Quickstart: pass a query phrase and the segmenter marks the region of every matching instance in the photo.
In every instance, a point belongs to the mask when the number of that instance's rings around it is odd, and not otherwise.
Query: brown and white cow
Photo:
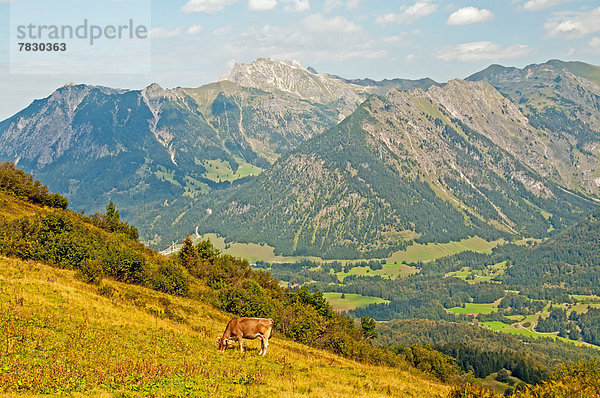
[[[261,341],[261,350],[258,355],[265,355],[268,347],[268,340],[271,336],[272,328],[274,323],[272,319],[268,318],[251,318],[243,317],[241,318],[232,319],[227,325],[222,337],[218,338],[217,341],[219,344],[219,351],[224,352],[230,344],[237,340],[240,345],[240,351],[244,352],[242,341],[243,338],[250,339],[254,339],[259,338]]]

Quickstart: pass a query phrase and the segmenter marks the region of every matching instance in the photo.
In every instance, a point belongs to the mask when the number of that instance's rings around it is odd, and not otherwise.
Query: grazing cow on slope
[[[222,337],[217,339],[219,346],[219,351],[224,352],[236,339],[240,345],[240,351],[244,352],[242,342],[242,338],[253,339],[259,338],[261,341],[261,350],[258,355],[265,355],[268,347],[268,340],[271,336],[272,328],[274,323],[272,319],[268,318],[251,318],[241,317],[243,318],[232,319],[227,325]]]

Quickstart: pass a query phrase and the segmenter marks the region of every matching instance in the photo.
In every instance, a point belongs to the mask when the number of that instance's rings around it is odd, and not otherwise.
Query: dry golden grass
[[[245,341],[246,353],[231,349],[222,354],[217,352],[215,338],[221,334],[229,317],[207,305],[191,299],[170,296],[136,286],[107,281],[100,287],[85,284],[75,279],[73,271],[56,269],[38,263],[0,258],[0,396],[36,396],[41,394],[108,397],[115,396],[260,396],[311,397],[385,397],[389,396],[428,397],[446,396],[450,388],[411,368],[388,368],[357,363],[326,352],[275,337],[271,339],[267,357],[258,357],[259,341]]]
[[[15,197],[1,190],[0,191],[0,218],[4,218],[6,220],[13,220],[19,217],[32,215],[40,213],[40,211],[51,211],[50,208],[31,204],[21,200],[16,200]]]

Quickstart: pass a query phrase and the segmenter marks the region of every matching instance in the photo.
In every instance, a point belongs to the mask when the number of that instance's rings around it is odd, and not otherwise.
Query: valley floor
[[[246,342],[247,351],[243,353],[231,349],[222,354],[217,352],[215,340],[222,332],[229,317],[196,300],[171,296],[139,287],[106,280],[98,287],[80,282],[73,271],[56,269],[39,263],[0,258],[0,396],[76,395],[107,396],[275,396],[382,397],[387,396],[432,397],[447,396],[450,388],[411,368],[388,368],[362,364],[273,336],[266,358],[257,357],[259,343],[255,341]]]

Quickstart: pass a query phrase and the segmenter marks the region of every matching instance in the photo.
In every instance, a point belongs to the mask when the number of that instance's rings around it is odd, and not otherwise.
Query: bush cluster
[[[146,286],[172,294],[187,294],[189,282],[180,266],[172,260],[154,255],[136,240],[131,239],[130,234],[121,232],[109,233],[91,226],[86,218],[74,212],[64,212],[44,212],[31,216],[24,216],[11,221],[0,222],[0,254],[23,259],[40,261],[64,268],[77,270],[80,278],[89,283],[100,284],[102,277],[107,276],[119,281]]]
[[[18,168],[11,162],[4,161],[0,163],[0,190],[11,193],[17,197],[33,203],[40,204],[55,208],[66,209],[68,206],[68,200],[63,196],[57,193],[50,193],[47,186],[42,184],[39,180],[34,180],[33,175],[28,174]]]

